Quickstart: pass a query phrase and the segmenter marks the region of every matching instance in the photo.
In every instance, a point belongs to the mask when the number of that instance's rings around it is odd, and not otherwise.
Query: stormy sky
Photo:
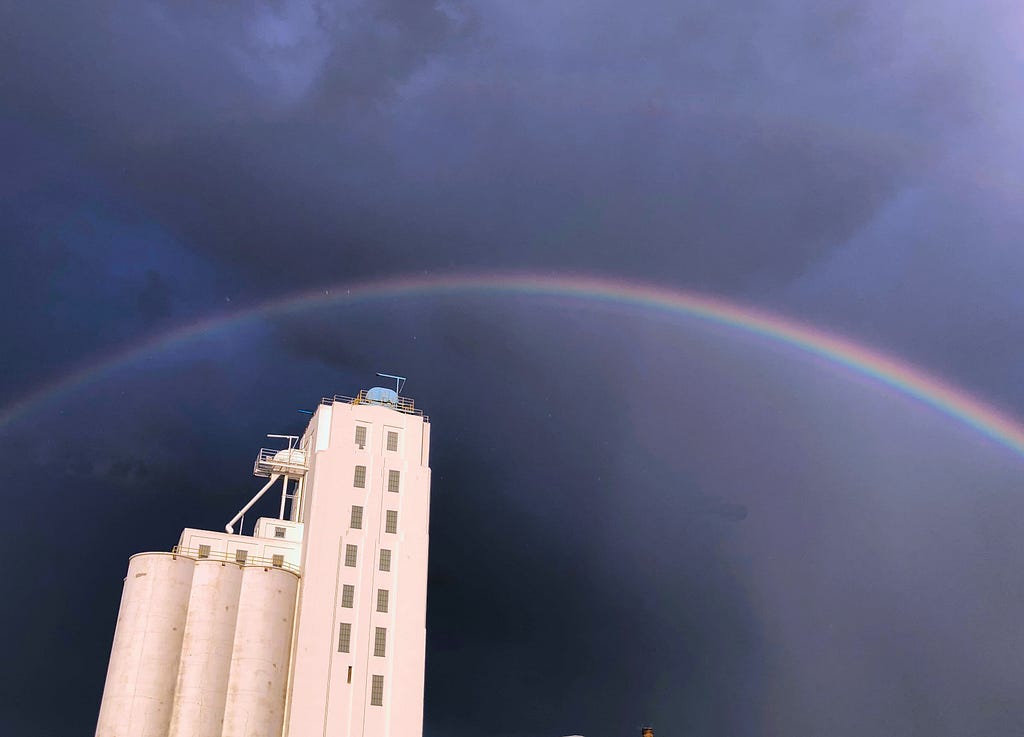
[[[376,370],[409,376],[406,392],[431,416],[433,473],[425,737],[619,737],[651,722],[660,736],[950,736],[1015,734],[1024,720],[1023,458],[950,417],[852,371],[756,335],[617,303],[502,293],[417,294],[319,303],[217,327],[216,319],[291,295],[407,275],[436,278],[469,272],[593,276],[702,292],[788,316],[901,358],[1016,416],[1024,416],[1024,188],[1024,10],[1010,0],[521,2],[478,0],[19,2],[0,0],[0,409],[4,454],[7,666],[0,671],[0,733],[14,735],[88,736],[95,724],[126,561],[136,551],[169,549],[184,526],[219,529],[259,487],[248,471],[266,433],[299,433],[319,397],[371,387]],[[212,327],[185,340],[138,346],[205,319]],[[126,354],[98,375],[87,368]]]

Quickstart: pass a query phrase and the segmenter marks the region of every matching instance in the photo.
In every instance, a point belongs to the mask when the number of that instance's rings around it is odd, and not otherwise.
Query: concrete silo
[[[281,737],[283,727],[296,597],[299,579],[296,574],[282,568],[270,567],[246,567],[243,573],[223,724],[222,737]]]
[[[195,561],[187,557],[166,553],[142,553],[131,557],[123,591],[96,732],[97,737],[166,737],[171,718],[174,695]]]
[[[234,562],[209,559],[201,559],[196,562],[184,631],[169,737],[195,737],[199,735],[219,736],[222,727],[243,571],[242,566]]]

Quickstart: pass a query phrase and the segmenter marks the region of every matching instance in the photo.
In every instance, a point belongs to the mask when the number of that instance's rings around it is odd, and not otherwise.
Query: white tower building
[[[288,449],[261,449],[253,472],[269,481],[221,532],[187,528],[170,553],[137,553],[129,562],[96,733],[100,737],[418,737],[422,731],[430,475],[428,419],[395,390],[375,388],[355,396],[323,399],[302,437],[287,437]],[[279,483],[281,490],[279,518],[259,518],[251,537],[235,532],[235,525],[266,492]]]

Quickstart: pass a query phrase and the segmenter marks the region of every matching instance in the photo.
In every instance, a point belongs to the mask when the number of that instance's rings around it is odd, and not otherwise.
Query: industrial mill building
[[[260,450],[253,471],[267,483],[221,532],[187,528],[171,551],[138,553],[129,561],[96,732],[98,737],[420,737],[422,731],[429,504],[430,500],[429,421],[410,399],[400,396],[401,378],[395,390],[378,387],[353,396],[322,399],[301,438],[276,436],[286,447]],[[272,489],[280,493],[279,516],[257,520],[251,537],[235,527],[254,504]]]

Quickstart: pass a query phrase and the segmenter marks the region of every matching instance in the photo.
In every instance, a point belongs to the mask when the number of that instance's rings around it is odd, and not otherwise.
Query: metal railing
[[[299,476],[308,470],[306,452],[301,449],[285,449],[261,448],[254,464],[254,475],[269,475],[273,473],[286,474],[290,472],[300,472]]]
[[[248,554],[240,561],[233,552],[219,551],[215,550],[201,551],[197,548],[183,548],[175,545],[171,550],[172,554],[199,560],[213,560],[230,563],[242,566],[257,566],[269,568],[281,568],[296,574],[302,573],[300,567],[287,562],[282,559],[280,563],[275,563],[274,558],[270,558]]]
[[[406,414],[422,416],[426,422],[430,420],[424,415],[423,411],[415,408],[414,399],[400,396],[394,401],[389,401],[370,398],[367,390],[361,390],[356,397],[338,395],[321,398],[321,404],[328,405],[335,403],[378,405]]]

